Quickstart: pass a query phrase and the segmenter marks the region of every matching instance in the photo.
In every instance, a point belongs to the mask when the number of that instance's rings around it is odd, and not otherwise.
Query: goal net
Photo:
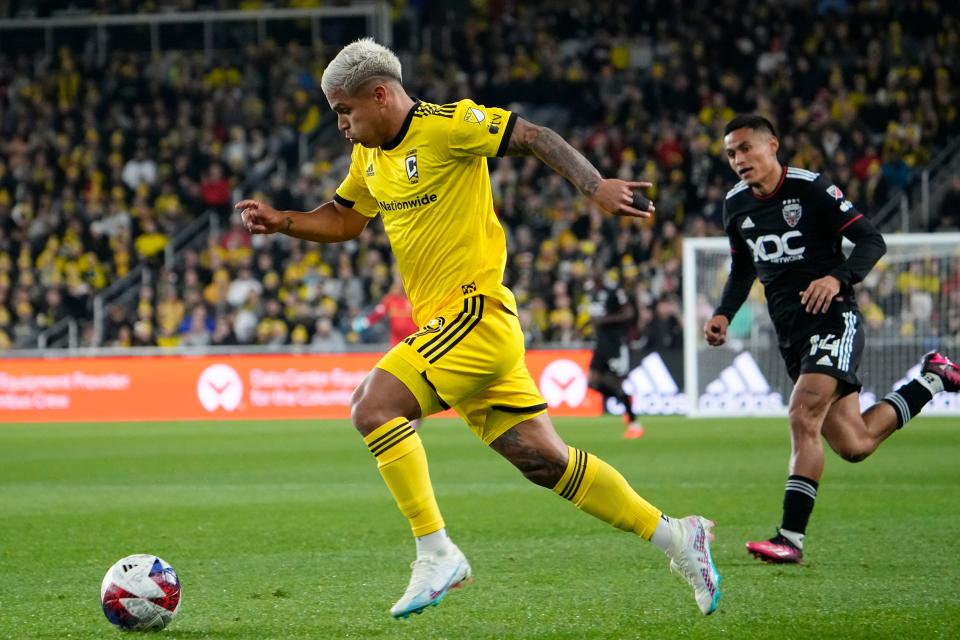
[[[866,331],[866,341],[859,374],[864,385],[860,403],[866,407],[919,372],[919,359],[930,349],[942,350],[950,358],[960,357],[960,233],[885,235],[888,252],[863,282],[855,288]],[[785,415],[792,385],[781,358],[760,282],[756,281],[750,295],[730,325],[726,344],[719,348],[708,346],[701,330],[717,306],[729,271],[729,246],[726,238],[685,238],[683,269],[684,359],[684,389],[690,416]],[[924,415],[960,415],[960,394],[940,394],[924,410]]]

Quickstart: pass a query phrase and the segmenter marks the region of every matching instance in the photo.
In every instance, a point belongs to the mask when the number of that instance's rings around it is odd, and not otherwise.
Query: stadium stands
[[[864,209],[873,212],[913,184],[920,170],[959,134],[957,77],[960,22],[938,3],[760,2],[688,1],[678,21],[674,2],[655,0],[616,3],[603,12],[590,2],[472,2],[470,21],[438,2],[427,0],[398,6],[395,33],[411,93],[437,103],[469,95],[482,102],[508,106],[564,135],[608,175],[654,180],[657,215],[653,223],[604,217],[536,159],[510,158],[491,162],[495,205],[509,235],[508,283],[516,293],[530,342],[576,343],[590,337],[582,283],[591,271],[609,272],[626,286],[641,308],[636,339],[662,340],[679,313],[681,237],[719,234],[722,198],[735,179],[719,155],[722,126],[737,111],[757,111],[772,118],[782,131],[782,160],[828,174]],[[219,51],[209,60],[195,51],[112,51],[102,61],[88,49],[60,48],[50,60],[3,50],[0,67],[0,349],[29,349],[45,343],[45,331],[72,317],[80,331],[74,342],[117,346],[255,344],[275,347],[294,343],[332,351],[349,344],[386,341],[381,327],[357,333],[353,323],[391,288],[390,246],[377,222],[357,241],[321,247],[283,237],[249,237],[230,212],[240,194],[262,197],[280,208],[309,209],[331,197],[349,161],[349,148],[335,133],[318,81],[325,61],[342,43],[330,43],[323,51],[271,39],[262,46]],[[929,221],[932,230],[960,225],[960,177]],[[107,305],[101,327],[93,327],[95,297],[133,272],[128,294]],[[898,313],[896,287],[866,291],[874,317]],[[210,216],[213,222],[199,239],[183,229]],[[209,2],[177,3],[177,7],[211,8]],[[91,12],[103,2],[80,3],[74,8]]]

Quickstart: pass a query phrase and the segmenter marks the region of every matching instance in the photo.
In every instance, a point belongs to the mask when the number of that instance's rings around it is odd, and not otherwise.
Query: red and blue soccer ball
[[[134,554],[117,561],[107,572],[101,585],[101,604],[105,615],[111,623],[124,630],[160,630],[170,624],[179,609],[181,592],[179,579],[173,567],[157,556],[146,554]]]

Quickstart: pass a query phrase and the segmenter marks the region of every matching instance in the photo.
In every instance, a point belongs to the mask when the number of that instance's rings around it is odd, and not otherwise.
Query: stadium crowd
[[[577,344],[591,337],[583,284],[594,274],[621,283],[638,305],[636,338],[658,349],[680,344],[681,237],[721,234],[722,201],[736,180],[722,156],[722,127],[736,112],[759,112],[779,124],[782,161],[828,175],[863,209],[871,212],[911,185],[930,158],[958,133],[960,22],[956,14],[929,0],[857,3],[844,1],[741,3],[729,0],[648,0],[614,3],[602,12],[586,0],[563,3],[492,0],[471,3],[469,19],[443,1],[396,2],[395,36],[411,94],[439,104],[469,96],[482,103],[507,106],[561,133],[607,175],[653,181],[657,213],[652,222],[603,216],[535,158],[491,160],[494,202],[508,235],[507,283],[516,293],[529,343]],[[198,51],[143,52],[113,51],[101,62],[91,49],[59,49],[53,59],[3,50],[0,66],[0,349],[36,347],[40,334],[67,317],[79,320],[82,343],[121,346],[231,345],[302,346],[322,351],[386,339],[386,328],[361,321],[389,290],[393,278],[389,244],[377,220],[356,241],[322,247],[280,236],[248,236],[230,209],[240,195],[262,198],[281,208],[308,210],[331,198],[348,165],[350,148],[339,138],[318,83],[322,69],[341,43],[318,48],[270,41],[238,51],[217,51],[210,62]],[[109,307],[99,334],[91,322],[93,297],[140,267],[136,293]],[[209,211],[218,222],[201,242],[173,251],[178,232]],[[960,176],[930,225],[932,229],[960,226]],[[903,279],[869,299],[874,318],[900,312],[896,298]]]

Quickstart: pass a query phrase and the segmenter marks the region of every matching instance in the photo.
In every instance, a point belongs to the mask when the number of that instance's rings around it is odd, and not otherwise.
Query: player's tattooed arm
[[[604,179],[596,168],[578,151],[551,129],[533,124],[517,116],[506,151],[507,155],[534,155],[573,184],[576,188],[604,211],[617,215],[636,217],[649,217],[655,210],[653,204],[640,191],[653,185],[647,181],[625,181],[617,179]]]
[[[598,170],[580,153],[555,132],[547,127],[538,126],[518,117],[511,134],[507,149],[507,155],[535,155],[558,173],[566,178],[584,194],[589,196],[595,193],[602,179]]]

